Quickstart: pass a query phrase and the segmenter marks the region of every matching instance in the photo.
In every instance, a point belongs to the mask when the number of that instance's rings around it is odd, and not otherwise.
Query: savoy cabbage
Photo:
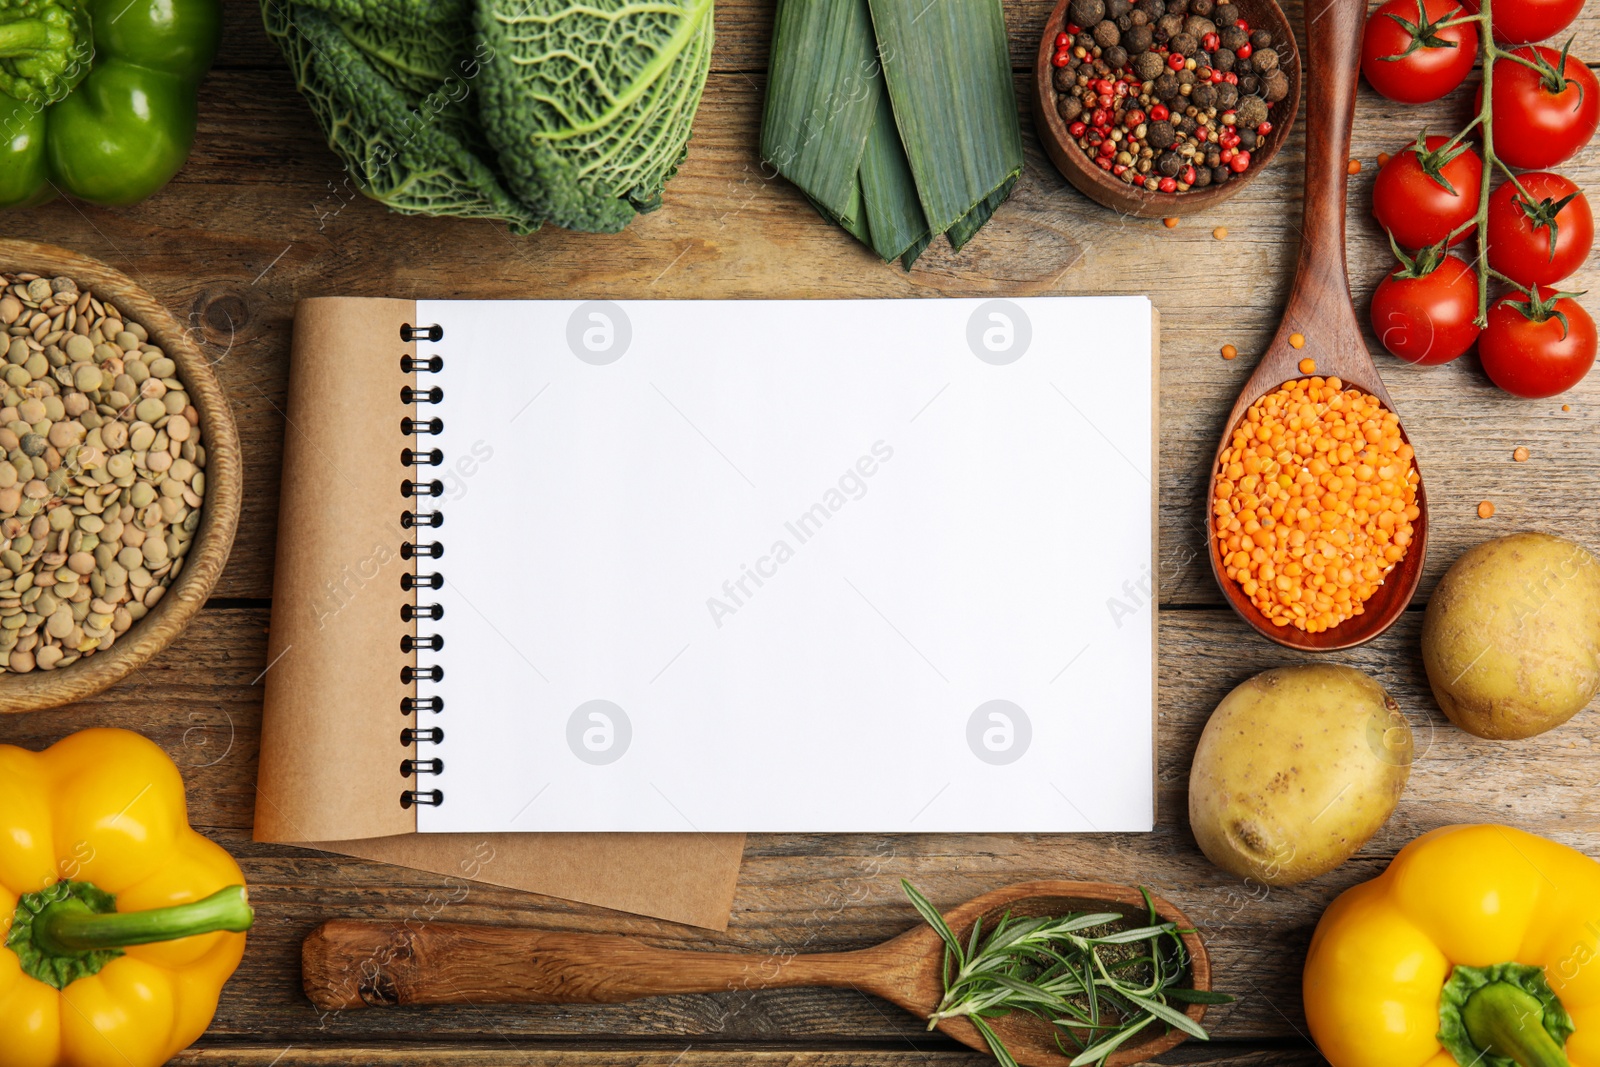
[[[712,0],[429,0],[261,0],[267,31],[278,41],[330,144],[362,191],[398,212],[495,219],[524,234],[548,221],[577,231],[616,232],[639,212],[660,206],[663,186],[681,163],[709,67],[713,30]]]

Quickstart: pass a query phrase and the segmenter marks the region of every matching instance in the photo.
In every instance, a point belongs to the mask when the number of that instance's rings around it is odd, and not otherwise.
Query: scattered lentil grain
[[[1236,358],[1238,354],[1236,346],[1229,344],[1224,344],[1221,349],[1221,355],[1224,360],[1232,360]]]
[[[1358,159],[1352,158],[1347,161],[1347,174],[1354,175],[1361,173],[1362,167],[1362,162]]]
[[[1179,219],[1176,217],[1168,217],[1163,219],[1163,222],[1166,228],[1176,228],[1179,223]]]
[[[1478,505],[1477,512],[1478,516],[1482,519],[1487,519],[1492,517],[1495,513],[1496,507],[1492,501],[1484,500]]]
[[[1225,240],[1228,235],[1228,229],[1224,226],[1219,226],[1214,228],[1212,236],[1218,241]]]
[[[1315,374],[1316,366],[1314,359],[1307,357],[1300,360],[1298,364],[1299,372],[1305,375]]]
[[[1305,343],[1305,338],[1303,334],[1296,332],[1290,335],[1289,342],[1291,346],[1296,349],[1300,349],[1304,347]]]
[[[1528,460],[1530,456],[1529,450],[1525,447],[1518,446],[1513,453],[1513,458],[1515,462],[1524,462]]]

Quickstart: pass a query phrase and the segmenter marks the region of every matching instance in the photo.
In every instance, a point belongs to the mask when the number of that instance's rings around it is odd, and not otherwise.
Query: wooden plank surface
[[[1250,673],[1297,659],[1253,636],[1225,610],[1204,561],[1202,490],[1220,421],[1277,321],[1296,254],[1303,139],[1297,134],[1268,173],[1224,207],[1176,227],[1112,216],[1072,191],[1043,158],[1025,120],[1028,167],[1013,199],[960,255],[937,243],[910,274],[877,262],[759,164],[756,147],[771,0],[725,0],[718,10],[718,52],[688,160],[659,211],[611,237],[548,231],[520,240],[487,223],[397,218],[350,191],[247,1],[227,0],[228,36],[221,61],[202,92],[200,139],[189,167],[158,197],[125,211],[62,203],[4,216],[5,232],[92,253],[138,278],[204,341],[235,404],[247,457],[247,501],[234,556],[213,603],[175,646],[126,683],[81,706],[0,720],[0,742],[39,747],[87,725],[123,725],[153,736],[185,769],[194,821],[241,858],[260,917],[243,966],[227,990],[212,1032],[181,1062],[279,1065],[359,1062],[497,1064],[806,1065],[980,1062],[886,1005],[850,992],[805,990],[667,998],[624,1007],[433,1009],[320,1016],[298,992],[298,940],[328,916],[421,917],[630,933],[664,944],[782,954],[869,945],[914,921],[897,885],[906,876],[941,904],[1027,877],[1072,877],[1148,884],[1190,912],[1210,939],[1219,986],[1241,999],[1209,1016],[1218,1045],[1183,1047],[1165,1062],[1230,1067],[1321,1063],[1305,1039],[1297,976],[1319,912],[1341,890],[1375,874],[1402,844],[1429,827],[1460,821],[1508,821],[1600,855],[1600,798],[1593,786],[1600,720],[1587,713],[1553,734],[1508,746],[1475,740],[1450,727],[1433,704],[1419,663],[1417,610],[1373,645],[1336,658],[1374,673],[1400,701],[1416,733],[1419,759],[1395,819],[1346,866],[1296,888],[1265,890],[1223,875],[1202,858],[1187,828],[1185,786],[1195,742],[1214,703]],[[317,294],[508,298],[580,294],[607,298],[1149,293],[1163,315],[1159,822],[1152,835],[752,836],[726,936],[325,854],[249,842],[279,483],[285,380],[293,301]],[[1418,607],[1455,554],[1481,539],[1530,526],[1600,543],[1592,500],[1600,484],[1600,376],[1555,401],[1518,401],[1497,393],[1471,359],[1425,371],[1380,356],[1380,366],[1413,435],[1433,506],[1433,546]],[[1471,105],[1465,92],[1417,109],[1385,103],[1363,88],[1353,151],[1367,165],[1351,187],[1351,282],[1362,310],[1388,254],[1366,210],[1376,154],[1460,120]],[[1020,101],[1047,2],[1007,0]],[[1585,186],[1600,181],[1600,149],[1561,169]],[[1577,53],[1600,56],[1600,14],[1581,19]],[[1596,289],[1600,274],[1591,264],[1571,286]],[[1484,498],[1500,507],[1494,520],[1475,518]],[[1238,345],[1240,360],[1220,360],[1222,343]],[[1530,447],[1530,462],[1512,464],[1514,446]],[[1075,798],[1093,819],[1093,797]]]

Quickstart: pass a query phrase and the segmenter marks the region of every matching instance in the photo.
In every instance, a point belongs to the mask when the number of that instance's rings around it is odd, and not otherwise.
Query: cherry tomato
[[[1482,161],[1470,147],[1437,169],[1449,188],[1425,171],[1422,160],[1412,145],[1394,154],[1378,173],[1373,188],[1373,214],[1404,248],[1420,249],[1444,240],[1454,229],[1475,218],[1482,178]],[[1431,154],[1448,142],[1445,137],[1427,137],[1426,149]],[[1456,244],[1474,231],[1475,225],[1464,229],[1450,241]]]
[[[1573,22],[1583,5],[1583,0],[1496,0],[1493,13],[1494,36],[1497,41],[1510,44],[1524,44],[1543,40],[1555,36]],[[1480,9],[1476,0],[1463,0],[1465,7],[1475,15]]]
[[[1379,284],[1373,296],[1370,311],[1373,330],[1387,351],[1406,362],[1422,366],[1433,366],[1454,360],[1470,348],[1480,333],[1474,322],[1478,308],[1478,278],[1472,267],[1455,256],[1446,256],[1434,270],[1418,278],[1399,277],[1406,269],[1399,266]]]
[[[1565,316],[1565,324],[1552,313],[1542,321],[1535,321],[1513,305],[1528,301],[1521,293],[1511,293],[1498,299],[1489,310],[1487,325],[1479,340],[1479,354],[1485,372],[1496,385],[1507,392],[1523,398],[1544,398],[1566,391],[1582,379],[1594,363],[1597,345],[1595,322],[1577,302],[1567,297],[1554,301],[1554,310]],[[1554,290],[1541,288],[1540,298],[1548,302]]]
[[[1514,183],[1507,181],[1494,190],[1490,196],[1487,229],[1489,266],[1524,286],[1558,282],[1581,267],[1593,244],[1593,218],[1589,202],[1575,184],[1561,175],[1545,172],[1533,172],[1520,175],[1519,182],[1528,195],[1525,200]]]
[[[1509,58],[1498,59],[1493,66],[1494,89],[1492,105],[1496,155],[1514,168],[1543,169],[1567,160],[1587,144],[1600,124],[1600,83],[1581,61],[1546,47],[1516,49],[1515,54],[1532,60],[1537,54],[1553,71],[1545,76]],[[1480,106],[1482,91],[1477,92]]]
[[[1439,99],[1460,85],[1474,65],[1478,47],[1477,27],[1470,22],[1438,29],[1438,24],[1452,17],[1465,14],[1456,0],[1388,0],[1369,17],[1363,34],[1361,67],[1368,81],[1379,94],[1400,102],[1419,103]]]

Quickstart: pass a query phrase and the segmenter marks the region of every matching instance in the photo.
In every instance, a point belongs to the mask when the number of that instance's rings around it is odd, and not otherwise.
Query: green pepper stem
[[[47,953],[65,955],[167,941],[218,931],[244,932],[250,928],[254,918],[244,886],[230,886],[198,901],[148,911],[97,913],[75,897],[51,903],[40,912],[32,927],[34,944]]]
[[[12,22],[0,22],[0,59],[28,56],[49,48],[51,43],[49,27],[44,22],[36,20],[19,20]]]
[[[1461,1018],[1471,1039],[1482,1051],[1508,1057],[1522,1067],[1570,1067],[1567,1056],[1543,1026],[1544,1005],[1528,992],[1506,981],[1493,981],[1474,992],[1462,1007]]]

